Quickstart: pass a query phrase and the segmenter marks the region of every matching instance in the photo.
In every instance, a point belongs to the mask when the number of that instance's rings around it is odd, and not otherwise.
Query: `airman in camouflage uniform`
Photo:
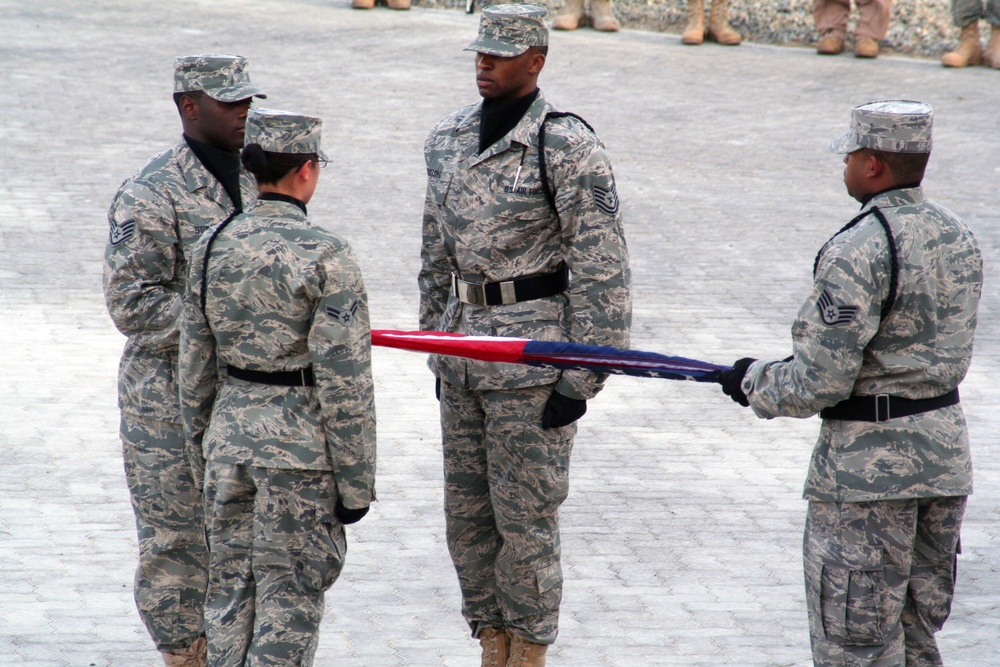
[[[845,183],[850,194],[863,203],[861,214],[823,246],[816,261],[814,285],[792,328],[794,356],[784,361],[739,360],[721,380],[725,392],[763,418],[821,416],[823,421],[803,494],[809,502],[804,548],[808,611],[814,662],[819,667],[929,667],[942,665],[934,636],[947,619],[952,601],[961,522],[972,479],[968,432],[956,390],[970,366],[983,274],[981,254],[972,232],[953,213],[926,199],[920,184],[931,148],[932,109],[920,102],[886,101],[855,107],[850,131],[830,146],[846,156]]]
[[[192,273],[185,299],[180,348],[180,386],[188,452],[196,477],[204,476],[205,501],[211,557],[205,615],[209,664],[214,667],[312,665],[326,591],[340,575],[347,548],[344,525],[362,519],[374,499],[375,427],[368,302],[353,251],[342,238],[309,222],[305,212],[325,158],[320,149],[320,119],[280,111],[252,109],[248,118],[243,163],[258,179],[260,197],[247,211],[202,237],[192,252]]]
[[[137,525],[140,555],[135,578],[135,596],[141,618],[168,665],[198,664],[204,653],[202,609],[206,583],[207,556],[200,489],[195,489],[184,453],[176,370],[181,301],[187,275],[189,249],[202,233],[254,198],[257,191],[248,175],[239,171],[238,153],[243,142],[243,127],[252,96],[265,97],[250,81],[245,57],[206,54],[175,58],[174,93],[185,135],[174,147],[154,157],[120,187],[109,210],[110,236],[105,255],[104,285],[107,308],[117,328],[128,337],[121,360],[119,375],[119,398],[125,469]]]
[[[544,8],[534,5],[493,5],[483,10],[478,38],[466,49],[476,51],[477,79],[484,102],[466,107],[442,120],[430,133],[425,146],[428,185],[423,222],[422,268],[419,275],[421,328],[475,335],[496,335],[627,347],[631,315],[630,272],[614,178],[607,153],[590,128],[573,116],[548,116],[554,110],[536,88],[548,41]],[[562,581],[557,510],[568,494],[568,473],[576,419],[602,387],[605,377],[582,371],[562,371],[434,355],[429,363],[439,383],[444,457],[447,540],[463,594],[463,613],[483,647],[483,665],[542,665],[546,647],[556,639]]]

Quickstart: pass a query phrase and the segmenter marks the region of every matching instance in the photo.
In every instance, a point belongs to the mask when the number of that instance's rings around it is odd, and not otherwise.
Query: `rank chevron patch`
[[[360,299],[356,299],[349,307],[343,309],[328,305],[326,309],[327,314],[334,319],[345,325],[350,325],[355,315],[360,303]]]
[[[835,304],[832,297],[828,291],[824,290],[819,299],[817,306],[822,322],[829,326],[847,325],[853,320],[860,307]]]
[[[613,182],[610,188],[594,185],[593,188],[596,206],[602,211],[611,216],[616,215],[619,209],[619,201],[615,185]]]
[[[135,219],[129,219],[119,224],[113,220],[110,221],[110,233],[109,240],[112,246],[117,246],[132,236],[135,230]]]

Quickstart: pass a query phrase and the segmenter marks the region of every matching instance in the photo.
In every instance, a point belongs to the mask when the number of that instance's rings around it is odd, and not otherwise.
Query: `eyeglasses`
[[[317,162],[320,168],[325,168],[328,164],[328,159],[324,157],[318,156],[317,157]]]

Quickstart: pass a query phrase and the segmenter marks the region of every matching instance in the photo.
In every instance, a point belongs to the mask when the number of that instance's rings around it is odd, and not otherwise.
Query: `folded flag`
[[[705,382],[715,381],[719,374],[730,367],[685,358],[635,350],[624,350],[613,347],[506,337],[475,336],[433,331],[371,330],[372,345],[436,354],[450,355],[483,361],[514,363],[568,369],[586,370],[601,373]]]

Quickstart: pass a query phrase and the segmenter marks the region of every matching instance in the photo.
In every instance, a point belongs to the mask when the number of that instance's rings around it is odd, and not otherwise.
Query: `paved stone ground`
[[[207,51],[245,53],[270,106],[314,113],[327,119],[325,145],[333,160],[309,212],[353,241],[368,283],[376,328],[414,328],[423,172],[420,145],[432,122],[476,97],[471,55],[461,51],[474,34],[477,17],[441,10],[353,12],[344,0],[182,0],[141,4],[126,0],[0,0],[0,462],[0,665],[145,667],[159,664],[130,599],[136,545],[117,441],[116,366],[123,340],[106,315],[99,286],[108,202],[120,181],[154,152],[172,144],[180,129],[170,98],[172,56]],[[845,128],[851,106],[880,97],[925,99],[937,108],[936,147],[926,185],[930,195],[962,214],[979,234],[989,268],[976,359],[962,390],[974,442],[978,486],[967,513],[957,602],[940,642],[949,667],[995,667],[1000,661],[1000,429],[998,296],[993,268],[1000,255],[999,89],[992,71],[946,71],[936,63],[898,58],[818,58],[807,50],[757,46],[682,48],[676,36],[627,31],[614,36],[581,31],[555,35],[542,86],[550,100],[591,120],[614,157],[635,272],[635,347],[726,362],[745,355],[780,357],[788,353],[788,326],[807,290],[813,253],[857,209],[841,185],[842,164],[824,146]],[[583,422],[576,446],[572,493],[563,510],[566,587],[560,638],[550,654],[550,665],[805,667],[809,662],[801,576],[802,483],[817,420],[759,422],[711,386],[614,377]],[[367,519],[351,529],[347,569],[329,594],[317,664],[373,666],[477,665],[478,653],[459,616],[459,590],[444,546],[438,433],[431,379],[420,355],[380,348],[375,355],[379,419],[379,504]]]

